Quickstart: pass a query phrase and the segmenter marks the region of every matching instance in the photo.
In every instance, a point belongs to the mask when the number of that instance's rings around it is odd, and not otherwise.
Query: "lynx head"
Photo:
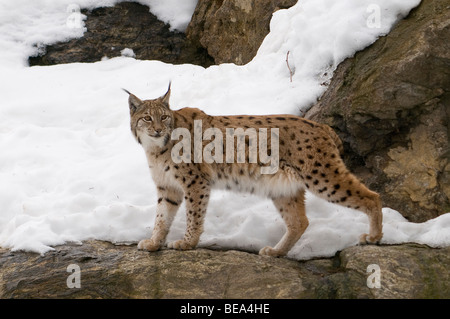
[[[137,97],[126,90],[125,90],[129,95],[130,120],[131,130],[136,139],[144,148],[163,147],[167,144],[170,139],[171,133],[174,127],[174,120],[173,113],[170,109],[169,105],[170,91],[170,83],[168,90],[163,96],[153,100],[141,100]]]

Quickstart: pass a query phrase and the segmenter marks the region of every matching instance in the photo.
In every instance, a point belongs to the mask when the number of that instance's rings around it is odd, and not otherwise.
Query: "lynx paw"
[[[160,245],[155,243],[152,239],[144,239],[139,242],[137,247],[139,251],[140,250],[153,251],[157,251],[160,247]]]
[[[173,241],[175,242],[168,243],[168,248],[179,250],[189,250],[194,248],[195,247],[188,242],[184,240],[179,240],[177,241]]]
[[[359,239],[359,243],[360,245],[373,244],[379,244],[380,241],[382,237],[382,234],[381,234],[377,236],[371,236],[368,234],[362,234]]]
[[[266,246],[259,251],[259,255],[269,256],[278,257],[283,256],[286,254],[282,252],[281,251],[268,246]]]

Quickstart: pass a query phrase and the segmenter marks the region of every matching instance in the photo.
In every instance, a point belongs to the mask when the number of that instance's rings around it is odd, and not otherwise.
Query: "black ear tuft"
[[[163,103],[168,107],[169,107],[169,102],[171,91],[171,80],[169,83],[168,89],[164,96],[161,97]]]
[[[129,94],[129,98],[128,100],[130,111],[133,113],[141,106],[143,102],[138,98],[127,90],[125,89],[123,89],[125,92]]]

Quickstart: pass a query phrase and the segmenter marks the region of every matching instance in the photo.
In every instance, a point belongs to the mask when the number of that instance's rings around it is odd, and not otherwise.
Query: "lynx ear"
[[[128,91],[124,89],[123,90],[130,95],[128,100],[130,111],[133,113],[141,106],[143,102],[138,98],[134,95]]]
[[[171,82],[169,82],[168,90],[167,91],[164,96],[161,97],[162,101],[163,102],[165,106],[169,107],[169,102],[171,90]]]

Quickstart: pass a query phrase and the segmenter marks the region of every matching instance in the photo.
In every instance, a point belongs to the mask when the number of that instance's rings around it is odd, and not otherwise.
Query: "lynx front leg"
[[[156,212],[156,217],[153,231],[150,239],[141,240],[138,245],[138,249],[142,250],[153,251],[160,249],[164,242],[177,211],[183,199],[183,195],[181,191],[174,189],[158,186],[158,202]]]
[[[300,190],[294,197],[282,197],[273,199],[274,204],[279,211],[287,227],[287,231],[277,245],[273,248],[268,246],[261,249],[259,253],[260,255],[279,256],[285,256],[303,234],[309,224],[308,220],[305,214],[305,206],[304,202],[305,198],[305,190]]]
[[[186,205],[186,220],[187,226],[185,234],[183,239],[168,244],[168,247],[173,249],[186,250],[195,248],[199,241],[201,235],[203,231],[203,225],[207,207],[209,200],[210,189],[203,189],[199,190],[197,189],[195,190],[187,190],[185,195]]]

